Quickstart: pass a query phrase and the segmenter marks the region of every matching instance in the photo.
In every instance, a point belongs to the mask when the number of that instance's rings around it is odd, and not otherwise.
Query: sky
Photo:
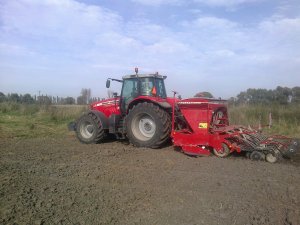
[[[33,95],[40,93],[54,96],[73,97],[79,96],[82,88],[91,88],[93,97],[107,97],[105,82],[108,77],[119,78],[128,74],[134,74],[134,68],[138,67],[140,73],[159,73],[168,77],[165,81],[168,94],[173,90],[178,91],[184,98],[192,96],[201,91],[209,91],[216,97],[227,98],[232,97],[249,88],[259,88],[274,89],[278,86],[294,87],[300,85],[300,0],[76,0],[0,0],[0,92],[25,94],[29,93]],[[120,86],[112,83],[112,90],[120,92]]]

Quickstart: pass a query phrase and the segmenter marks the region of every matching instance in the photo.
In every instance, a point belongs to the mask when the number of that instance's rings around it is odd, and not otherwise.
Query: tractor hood
[[[119,103],[120,98],[118,97],[116,98],[111,98],[95,102],[93,102],[90,106],[91,109],[95,109],[99,107],[110,107],[115,105]]]
[[[119,105],[120,97],[115,97],[117,98],[111,98],[100,101],[94,102],[90,105],[90,109],[93,110],[95,110],[103,113],[107,117],[108,117],[112,114],[120,114],[120,109]]]

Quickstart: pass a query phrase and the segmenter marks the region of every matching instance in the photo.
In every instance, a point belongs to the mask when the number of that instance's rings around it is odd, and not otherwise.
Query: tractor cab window
[[[156,93],[157,91],[156,95],[162,98],[166,98],[166,96],[167,98],[164,84],[164,80],[162,79],[155,79],[156,83]]]
[[[151,96],[156,97],[166,98],[166,94],[164,84],[163,79],[159,79],[152,77],[146,77],[144,78],[140,78],[140,91],[141,95],[146,96]]]
[[[121,98],[121,109],[124,113],[126,110],[128,105],[132,100],[138,96],[138,80],[135,78],[131,79],[128,79],[124,80],[122,89]]]
[[[154,79],[152,78],[140,78],[140,85],[141,95],[148,96],[152,96],[152,92],[154,85]]]

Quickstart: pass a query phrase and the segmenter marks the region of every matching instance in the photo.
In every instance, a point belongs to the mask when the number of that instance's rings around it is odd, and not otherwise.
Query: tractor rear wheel
[[[92,113],[88,113],[90,114],[85,114],[80,117],[77,123],[76,128],[76,134],[79,140],[83,143],[87,144],[98,143],[102,141],[104,137],[105,134],[103,129],[101,120],[94,114]]]
[[[214,154],[218,157],[223,158],[227,157],[230,153],[230,150],[228,146],[224,143],[222,143],[222,150],[220,151],[215,150],[217,149],[213,149]]]
[[[158,106],[148,102],[143,102],[136,105],[130,110],[125,120],[126,122],[126,126],[127,136],[130,142],[135,146],[140,147],[144,147],[157,148],[164,144],[170,137],[171,125],[170,115],[166,111],[162,109]]]

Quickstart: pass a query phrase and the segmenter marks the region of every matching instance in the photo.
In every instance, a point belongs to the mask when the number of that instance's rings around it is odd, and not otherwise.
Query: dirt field
[[[300,224],[300,165],[299,161],[272,164],[264,162],[255,162],[239,157],[232,157],[225,159],[219,159],[215,157],[190,157],[176,151],[170,146],[159,150],[143,149],[138,149],[124,143],[116,142],[106,143],[99,145],[81,145],[71,133],[67,138],[56,139],[52,138],[47,138],[16,140],[1,140],[0,153],[0,224],[47,224],[51,225],[60,224],[121,224],[149,224],[192,225],[197,224],[213,225],[217,224],[228,225],[254,225],[265,224],[296,225]]]

